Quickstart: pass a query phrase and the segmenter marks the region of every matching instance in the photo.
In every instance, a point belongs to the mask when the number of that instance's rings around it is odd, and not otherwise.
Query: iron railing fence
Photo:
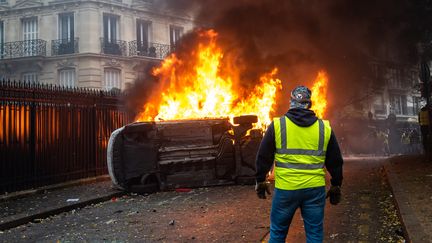
[[[12,58],[27,57],[42,56],[46,56],[46,46],[47,42],[44,40],[38,39],[35,39],[31,40],[19,41],[11,42],[7,42],[3,44],[2,51],[0,54],[0,58],[5,58],[3,59]]]
[[[79,53],[79,47],[78,42],[79,44],[79,39],[77,38],[73,39],[64,39],[52,40],[51,45],[51,55],[59,55],[70,54]]]
[[[130,41],[129,44],[129,55],[132,56],[138,56],[151,57],[159,59],[163,59],[169,55],[170,51],[170,45],[161,44],[157,43],[144,42],[140,41],[141,42],[134,40],[136,41]]]
[[[122,40],[110,40],[106,38],[100,38],[101,42],[101,53],[106,54],[117,55],[122,56],[126,56],[127,54],[127,42]]]
[[[4,81],[0,81],[0,194],[43,186],[77,179],[107,174],[106,159],[106,149],[109,138],[112,131],[132,121],[132,117],[120,109],[119,102],[120,93],[74,88],[65,88],[49,85]]]

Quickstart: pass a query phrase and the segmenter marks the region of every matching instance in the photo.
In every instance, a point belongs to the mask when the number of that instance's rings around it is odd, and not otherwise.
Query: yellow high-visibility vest
[[[428,110],[420,110],[419,121],[420,126],[428,126],[429,124]]]
[[[284,116],[279,118],[274,119],[274,124],[276,148],[275,159],[275,187],[279,189],[290,190],[295,190],[314,187],[325,186],[325,172],[324,167],[326,151],[331,135],[331,129],[329,121],[319,119],[312,125],[308,127],[301,127],[292,122],[288,117]]]

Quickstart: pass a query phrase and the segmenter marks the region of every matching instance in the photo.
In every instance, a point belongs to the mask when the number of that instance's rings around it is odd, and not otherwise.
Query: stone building
[[[394,114],[399,122],[400,121],[417,122],[417,115],[423,103],[420,93],[420,84],[418,67],[393,61],[375,61],[371,63],[373,74],[370,90],[371,95],[368,100],[368,109],[373,115],[375,119],[380,120],[386,119],[390,114]]]
[[[191,13],[170,9],[154,0],[6,0],[0,0],[0,78],[38,82],[76,87],[84,87],[102,89],[125,88],[142,74],[143,67],[154,62],[158,62],[168,54],[180,36],[195,27]]]

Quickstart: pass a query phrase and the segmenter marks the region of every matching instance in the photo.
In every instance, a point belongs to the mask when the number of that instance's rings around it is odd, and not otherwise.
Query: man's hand
[[[341,191],[339,186],[331,186],[328,192],[327,193],[326,198],[329,197],[330,197],[330,203],[333,205],[337,205],[341,200]]]
[[[258,198],[262,199],[266,199],[266,193],[270,195],[271,194],[270,189],[270,183],[267,181],[263,181],[265,182],[257,182],[255,188]]]

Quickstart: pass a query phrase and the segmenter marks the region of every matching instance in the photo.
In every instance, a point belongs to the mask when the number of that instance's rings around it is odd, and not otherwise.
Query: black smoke
[[[330,77],[330,103],[336,112],[338,106],[347,102],[355,97],[364,95],[370,82],[379,82],[379,80],[374,80],[370,64],[374,61],[392,61],[408,65],[417,65],[420,56],[419,43],[430,42],[432,3],[428,0],[411,1],[405,0],[366,0],[362,1],[352,0],[285,0],[240,0],[232,1],[210,0],[167,0],[155,2],[155,8],[176,10],[191,13],[195,16],[197,25],[213,28],[219,33],[219,41],[227,55],[235,55],[238,63],[245,67],[241,78],[243,85],[248,86],[262,74],[275,67],[279,68],[279,76],[284,82],[284,89],[281,95],[286,95],[295,85],[302,84],[310,85],[319,70],[323,69],[327,71]],[[288,97],[280,102],[279,113],[283,113],[287,106]],[[134,91],[140,91],[135,86]]]

